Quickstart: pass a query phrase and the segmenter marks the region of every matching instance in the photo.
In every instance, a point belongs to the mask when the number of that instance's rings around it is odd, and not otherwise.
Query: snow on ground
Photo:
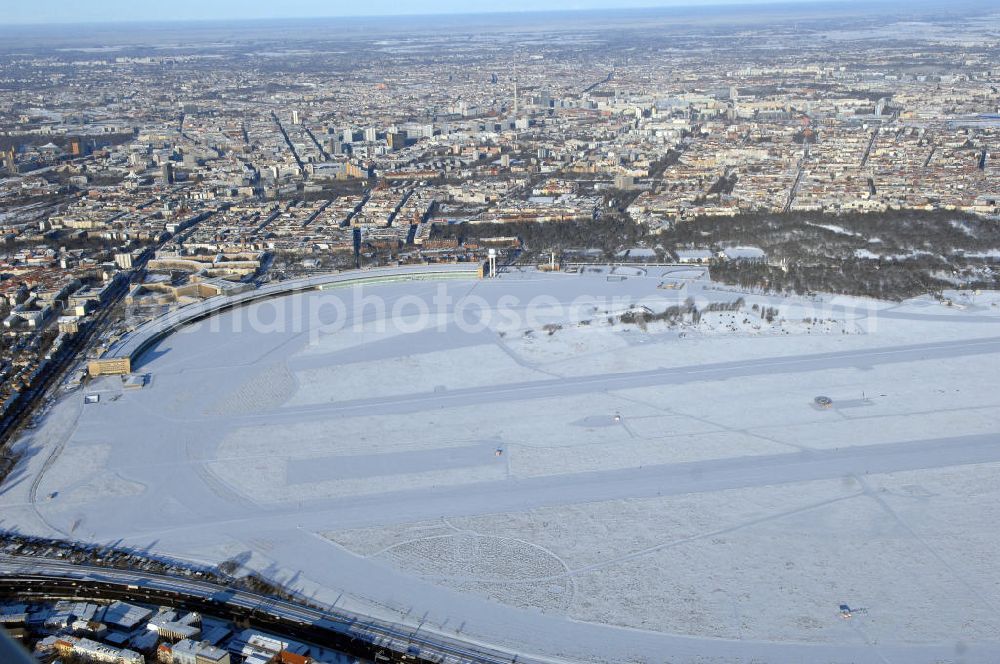
[[[1000,250],[996,249],[991,249],[981,252],[963,252],[963,257],[982,259],[1000,260]]]
[[[727,532],[716,532],[674,545],[670,541],[648,555],[578,577],[579,608],[572,616],[601,623],[616,620],[629,626],[660,631],[705,634],[720,637],[763,640],[844,641],[847,629],[861,629],[867,638],[878,642],[905,633],[918,641],[934,642],[959,636],[972,640],[990,639],[1000,623],[989,605],[966,589],[955,588],[955,574],[915,539],[900,531],[900,525],[871,498],[848,498],[811,510],[808,505],[794,513]],[[841,604],[868,609],[846,625],[836,609]],[[649,574],[650,570],[685,570],[685,574]],[[891,567],[872,562],[893,560]]]
[[[1000,315],[1000,291],[958,290],[946,290],[942,293],[943,301],[938,303],[948,308],[981,312],[991,311],[995,314]]]
[[[81,445],[68,448],[62,454],[54,472],[47,473],[43,481],[39,486],[39,490],[46,500],[60,499],[72,503],[86,503],[103,497],[122,497],[141,494],[145,488],[142,484],[124,479],[115,473],[104,470],[112,451],[111,445],[99,445]]]
[[[379,557],[409,573],[431,579],[461,590],[472,590],[517,606],[565,610],[572,597],[572,580],[558,577],[567,571],[560,559],[540,546],[515,538],[501,538],[461,532],[456,532],[435,537],[425,537],[399,543],[381,552]]]
[[[952,227],[961,231],[967,235],[975,237],[975,234],[972,230],[967,223],[961,220],[949,220],[948,224],[949,223]]]
[[[648,440],[624,440],[610,436],[598,442],[574,447],[545,447],[514,445],[510,446],[510,465],[512,477],[533,477],[650,466],[667,463],[680,463],[729,457],[734,449],[739,450],[741,456],[772,454],[786,451],[781,445],[738,432],[721,431],[697,434],[672,434],[670,429],[665,428],[656,432],[656,437]]]
[[[63,398],[17,445],[24,458],[0,493],[4,524],[30,532],[146,546],[179,557],[209,562],[234,557],[319,599],[519,650],[588,661],[687,662],[1000,662],[1000,587],[994,568],[1000,500],[1000,397],[995,389],[995,367],[1000,365],[1000,293],[954,292],[897,303],[819,295],[807,298],[752,293],[709,283],[703,268],[647,267],[548,274],[525,270],[487,281],[391,284],[355,290],[299,294],[226,312],[163,340],[137,363],[153,380],[142,390],[123,390],[117,378],[105,378]],[[675,322],[621,323],[622,312],[661,312],[690,298],[703,314]],[[710,303],[730,304],[743,297],[739,311],[705,311]],[[433,314],[391,314],[418,301]],[[329,327],[331,312],[345,317],[341,327]],[[83,394],[101,394],[98,404],[83,404]],[[827,409],[815,405],[820,394],[833,400]],[[842,618],[841,603],[856,610]]]
[[[507,584],[538,595],[538,587],[549,585],[547,603],[558,605],[569,599],[568,614],[575,619],[659,631],[761,640],[848,641],[856,629],[876,642],[915,629],[918,641],[935,642],[962,634],[971,639],[989,639],[1000,622],[979,590],[956,592],[956,576],[985,581],[992,598],[998,593],[996,578],[988,578],[989,554],[977,546],[978,561],[955,569],[939,564],[940,537],[926,542],[906,531],[890,501],[898,502],[916,528],[941,516],[926,512],[931,494],[920,482],[935,473],[927,471],[704,493],[667,498],[615,501],[510,514],[448,519],[400,527],[333,532],[325,535],[357,554],[396,565],[441,584],[466,588],[477,575],[494,582],[507,575]],[[971,494],[983,501],[985,488],[994,499],[999,491],[993,469],[975,472],[977,490],[960,492],[951,501]],[[479,568],[469,565],[469,557],[482,563],[511,555],[502,565]],[[861,610],[848,623],[839,613],[840,603]],[[964,561],[959,540],[949,546],[956,562]],[[525,539],[538,548],[513,555]],[[940,607],[958,602],[962,610],[942,613]],[[476,555],[460,555],[467,547],[488,549]],[[891,570],[877,563],[889,559],[897,562]]]
[[[285,364],[281,364],[266,367],[243,384],[234,392],[223,397],[207,410],[208,415],[221,415],[250,413],[269,408],[277,404],[282,404],[289,400],[296,388],[296,380]]]
[[[595,332],[595,327],[608,324],[600,320],[596,323],[589,321],[585,324],[568,325],[550,334],[543,329],[503,332],[503,345],[527,362],[540,365],[561,360],[573,359],[585,354],[609,352],[628,347],[628,342],[622,334],[611,331]]]
[[[705,335],[733,335],[742,334],[753,335],[770,334],[774,335],[803,334],[856,334],[862,331],[856,323],[834,318],[816,319],[809,317],[798,319],[780,318],[771,322],[748,311],[741,310],[736,312],[705,312],[697,324],[693,324],[686,332]]]
[[[357,496],[384,493],[388,482],[394,491],[399,491],[447,486],[456,486],[503,479],[506,474],[505,468],[497,463],[449,469],[394,473],[384,472],[376,476],[361,476],[327,480],[301,481],[276,461],[264,458],[243,460],[238,466],[228,462],[208,462],[207,468],[233,489],[255,503],[268,504]]]
[[[862,334],[862,325],[851,317],[819,317],[816,308],[792,304],[781,306],[779,317],[768,322],[761,311],[746,307],[734,312],[720,311],[705,311],[695,323],[689,314],[679,323],[656,321],[641,324],[623,323],[619,320],[623,313],[639,310],[629,308],[621,310],[589,309],[583,311],[580,320],[501,331],[503,344],[516,355],[531,363],[542,365],[596,353],[612,353],[632,345],[659,341],[674,337],[822,335]]]
[[[512,381],[532,380],[542,376],[536,372],[523,367],[495,345],[451,349],[305,370],[296,373],[299,387],[289,405],[300,405],[438,390],[467,388],[492,384],[501,378]]]
[[[403,338],[413,329],[420,329],[426,326],[426,321],[421,322],[420,317],[412,315],[397,316],[398,325],[385,325],[384,319],[359,320],[340,326],[331,321],[329,328],[317,333],[299,353],[303,356],[320,356],[350,349],[356,349],[365,345]]]
[[[859,234],[843,227],[843,226],[832,224],[824,224],[807,222],[807,225],[828,230],[836,234],[850,236],[858,236]]]

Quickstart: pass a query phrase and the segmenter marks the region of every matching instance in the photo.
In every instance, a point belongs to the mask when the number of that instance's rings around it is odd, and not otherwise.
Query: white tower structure
[[[515,64],[514,71],[514,85],[513,108],[513,113],[516,120],[519,110],[518,87],[517,69]]]

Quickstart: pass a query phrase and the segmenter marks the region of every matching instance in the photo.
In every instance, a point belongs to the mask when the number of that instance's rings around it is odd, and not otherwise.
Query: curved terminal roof
[[[259,300],[307,290],[346,287],[364,284],[390,283],[397,281],[435,279],[465,279],[478,278],[481,274],[479,263],[458,263],[391,267],[320,275],[268,284],[259,288],[233,295],[221,295],[185,306],[145,323],[114,343],[104,354],[103,358],[137,358],[154,343],[181,327],[224,310],[246,305]]]

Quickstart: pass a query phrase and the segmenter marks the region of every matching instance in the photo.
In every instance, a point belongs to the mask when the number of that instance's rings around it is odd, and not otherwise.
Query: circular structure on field
[[[832,407],[833,401],[830,397],[824,396],[816,396],[813,401],[816,406],[824,409]]]

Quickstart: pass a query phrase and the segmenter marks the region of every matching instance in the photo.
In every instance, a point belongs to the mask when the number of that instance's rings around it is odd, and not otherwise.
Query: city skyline
[[[220,0],[210,3],[202,3],[191,0],[179,0],[169,5],[139,4],[121,0],[107,0],[98,7],[69,0],[55,0],[41,5],[21,5],[7,8],[0,25],[23,25],[93,23],[244,20],[369,17],[511,13],[558,12],[699,7],[737,5],[787,4],[856,4],[859,0],[839,0],[835,3],[824,0],[627,0],[620,2],[609,0],[512,0],[501,5],[482,1],[466,2],[459,0],[424,0],[408,4],[403,10],[392,0],[375,0],[359,5],[319,0],[294,0],[278,5],[258,0],[239,2],[235,0]]]

